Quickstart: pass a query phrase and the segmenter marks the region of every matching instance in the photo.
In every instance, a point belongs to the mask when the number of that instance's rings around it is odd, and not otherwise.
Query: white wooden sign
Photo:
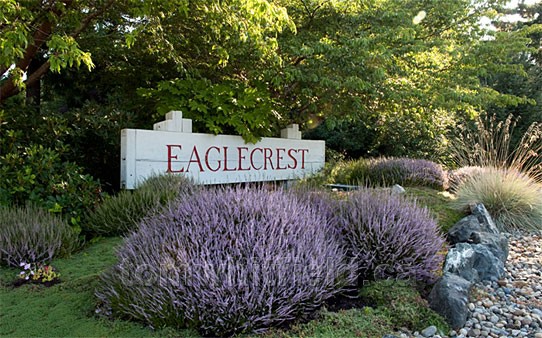
[[[199,184],[214,184],[265,181],[288,180],[304,177],[321,169],[325,162],[325,141],[302,140],[297,125],[292,125],[281,131],[281,138],[263,138],[257,144],[248,144],[239,136],[192,133],[192,120],[182,118],[182,112],[171,112],[166,115],[166,120],[154,125],[154,130],[123,129],[121,135],[121,188],[134,189],[147,178],[153,175],[168,173],[186,175]]]

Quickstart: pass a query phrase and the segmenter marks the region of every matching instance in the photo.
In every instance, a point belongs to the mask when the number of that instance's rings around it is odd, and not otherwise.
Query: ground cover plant
[[[253,188],[204,189],[189,200],[178,200],[159,215],[144,219],[138,231],[130,235],[118,252],[119,263],[102,276],[103,282],[96,295],[102,303],[100,308],[103,313],[111,313],[115,316],[141,321],[153,327],[169,326],[194,328],[206,335],[221,336],[245,332],[258,332],[280,324],[311,315],[329,298],[351,284],[355,278],[354,269],[346,258],[345,250],[336,232],[324,214],[303,199],[279,189],[275,191]]]
[[[439,191],[425,187],[406,187],[406,193],[412,200],[416,200],[418,205],[427,207],[431,213],[431,215],[436,221],[442,233],[446,233],[454,224],[467,215],[466,211],[459,210],[453,206],[453,203],[455,196],[447,191]]]
[[[394,184],[399,184],[405,186],[423,186],[432,187],[438,189],[444,189],[447,185],[447,176],[441,165],[431,161],[421,159],[399,158],[383,158],[361,159],[337,163],[331,171],[329,183],[357,184],[361,185],[378,186],[390,186]]]
[[[0,265],[18,266],[22,263],[43,263],[48,262],[54,257],[71,253],[76,246],[77,240],[77,234],[62,217],[53,214],[41,208],[32,205],[28,205],[24,207],[6,207],[0,206]]]
[[[292,326],[289,331],[281,330],[273,330],[265,334],[263,337],[382,337],[384,332],[390,333],[400,328],[407,328],[415,331],[434,324],[442,334],[449,332],[449,327],[445,320],[430,309],[414,285],[410,282],[397,280],[381,280],[368,283],[361,289],[360,296],[374,305],[372,307],[354,308],[336,312],[325,310],[321,311],[315,319],[307,323],[300,323]]]

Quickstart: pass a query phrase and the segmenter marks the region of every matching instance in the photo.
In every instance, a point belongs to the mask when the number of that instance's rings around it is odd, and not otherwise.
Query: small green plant
[[[188,179],[182,176],[168,175],[162,175],[149,178],[136,190],[132,191],[124,190],[115,196],[107,198],[94,212],[89,215],[85,230],[93,234],[108,236],[121,235],[136,229],[142,218],[156,211],[162,206],[173,200],[182,194],[188,194],[193,190],[194,186]]]
[[[515,231],[519,230],[536,231],[542,229],[542,185],[526,174],[517,171],[512,169],[486,168],[484,174],[473,176],[460,186],[456,193],[456,199],[453,203],[457,209],[466,209],[472,204],[483,203],[501,230],[508,231]]]
[[[371,303],[375,304],[377,308],[385,317],[389,318],[392,323],[395,327],[405,327],[414,330],[420,330],[430,325],[434,325],[442,332],[449,332],[450,329],[445,320],[440,316],[429,308],[426,300],[424,300],[416,289],[414,285],[407,281],[397,280],[382,280],[366,284],[360,291],[361,296],[365,298]]]
[[[20,262],[42,262],[49,261],[54,257],[71,253],[78,245],[77,233],[72,229],[64,219],[57,215],[52,214],[46,210],[34,206],[28,205],[25,207],[4,207],[0,206],[0,264],[5,264],[13,266],[19,266]]]
[[[28,281],[38,282],[42,283],[51,282],[59,279],[60,275],[53,266],[40,263],[29,263],[23,262],[19,265],[24,269],[19,273],[19,278]]]

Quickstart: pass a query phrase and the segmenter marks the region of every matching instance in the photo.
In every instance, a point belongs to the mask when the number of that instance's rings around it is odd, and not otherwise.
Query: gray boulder
[[[454,225],[453,227],[449,229],[447,237],[448,237],[448,241],[452,244],[468,242],[472,241],[472,236],[474,232],[480,232],[481,228],[480,223],[477,216],[470,215],[463,218]]]
[[[468,307],[467,309],[469,291],[472,284],[467,280],[451,273],[445,273],[442,278],[437,281],[429,295],[428,300],[431,308],[445,318],[452,328],[456,329],[464,327],[468,314]]]
[[[503,235],[484,232],[473,232],[471,236],[471,241],[476,244],[480,244],[486,247],[501,261],[505,263],[507,259],[509,251],[509,243],[507,238]]]
[[[454,248],[450,249],[447,255],[443,271],[455,274],[471,282],[488,281],[498,281],[504,274],[504,263],[499,259],[485,246],[481,244],[458,243]]]
[[[479,203],[470,207],[472,216],[476,216],[480,224],[482,232],[487,232],[495,234],[499,234],[500,233],[496,225],[491,216],[485,207],[482,203]]]

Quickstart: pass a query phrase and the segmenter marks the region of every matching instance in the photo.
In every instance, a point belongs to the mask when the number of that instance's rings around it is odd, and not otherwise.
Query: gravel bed
[[[471,291],[469,307],[469,317],[464,328],[450,332],[445,336],[440,336],[435,333],[434,327],[430,327],[420,332],[409,333],[409,332],[396,333],[395,337],[494,337],[498,338],[507,337],[517,337],[542,338],[542,235],[515,235],[510,237],[510,250],[506,266],[506,273],[503,279],[496,282],[485,282],[476,284]],[[395,335],[387,335],[383,337],[392,337]]]

